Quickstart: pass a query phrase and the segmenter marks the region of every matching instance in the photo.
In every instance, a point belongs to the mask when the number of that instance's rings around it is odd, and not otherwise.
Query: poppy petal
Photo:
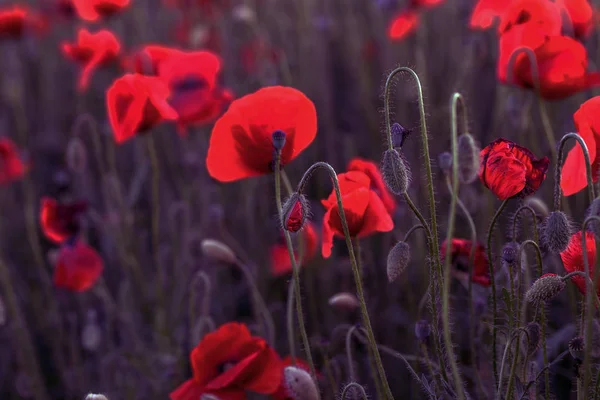
[[[369,202],[362,217],[363,221],[361,229],[357,237],[365,237],[376,232],[388,232],[392,230],[394,226],[393,222],[382,201],[379,196],[372,189],[369,193]]]
[[[415,11],[411,9],[403,12],[394,19],[389,27],[388,32],[388,37],[393,40],[401,40],[405,38],[410,34],[415,31],[418,25],[419,21],[419,14]]]

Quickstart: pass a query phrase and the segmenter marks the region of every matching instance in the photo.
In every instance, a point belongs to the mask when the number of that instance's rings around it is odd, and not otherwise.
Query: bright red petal
[[[585,270],[582,246],[582,232],[580,231],[572,236],[567,249],[560,253],[561,259],[564,265],[566,272],[569,273],[576,271],[580,271],[584,272]],[[595,273],[596,247],[594,234],[587,231],[585,236],[587,257],[591,277],[589,278],[594,279]],[[585,293],[586,286],[584,277],[579,276],[574,276],[572,279],[582,293]],[[597,288],[598,293],[600,296],[600,288]]]
[[[363,216],[363,223],[360,231],[356,237],[365,237],[376,232],[387,232],[392,230],[394,226],[393,222],[382,201],[379,196],[372,189],[369,194],[369,203]]]
[[[59,287],[74,291],[81,292],[89,289],[94,285],[101,275],[104,267],[102,259],[94,249],[85,243],[78,241],[74,246],[66,245],[61,248],[54,273],[54,284]]]
[[[393,20],[388,30],[388,37],[393,40],[402,40],[414,31],[415,31],[418,25],[419,21],[419,16],[417,12],[411,9],[403,12]]]

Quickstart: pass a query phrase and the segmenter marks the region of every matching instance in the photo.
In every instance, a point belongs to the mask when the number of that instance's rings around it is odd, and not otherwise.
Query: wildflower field
[[[600,258],[596,254],[600,228],[600,2],[590,0],[2,0],[0,12],[0,400],[362,400],[472,400],[600,399]]]

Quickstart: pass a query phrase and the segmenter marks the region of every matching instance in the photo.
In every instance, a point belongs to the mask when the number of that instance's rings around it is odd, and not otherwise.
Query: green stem
[[[407,242],[412,234],[419,229],[425,229],[425,227],[423,225],[419,224],[412,226],[406,233],[403,240],[405,242]]]
[[[490,273],[490,278],[492,290],[492,310],[493,314],[492,318],[492,354],[493,372],[496,385],[498,385],[497,354],[497,327],[496,323],[497,315],[497,307],[496,290],[495,277],[494,264],[492,256],[492,241],[493,231],[499,217],[508,203],[509,199],[505,199],[501,204],[491,221],[487,236],[487,251]]]
[[[537,225],[537,215],[531,206],[523,205],[518,208],[513,217],[512,235],[512,239],[515,243],[517,238],[516,232],[517,230],[517,221],[519,220],[520,216],[523,211],[529,211],[531,214],[532,222],[533,226],[534,240],[536,243],[539,242],[539,235]]]
[[[595,192],[593,182],[592,170],[589,153],[586,143],[580,135],[576,133],[568,133],[561,138],[558,148],[558,156],[555,170],[554,195],[554,210],[559,211],[561,207],[562,191],[560,184],[562,165],[563,167],[563,157],[564,147],[568,139],[572,138],[576,140],[581,147],[584,155],[588,190],[589,202],[593,202],[595,198]]]
[[[507,357],[508,353],[513,341],[519,338],[519,334],[525,329],[520,327],[510,338],[507,342],[505,346],[501,363],[500,368],[499,378],[497,391],[496,398],[499,400],[501,399],[500,394],[501,394],[503,378],[504,367]]]

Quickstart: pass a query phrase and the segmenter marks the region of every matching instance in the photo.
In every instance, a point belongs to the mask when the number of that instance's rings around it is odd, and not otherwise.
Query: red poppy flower
[[[568,246],[560,255],[565,269],[567,273],[578,271],[585,271],[582,247],[582,230],[572,235],[572,236]],[[593,232],[586,232],[585,236],[587,257],[589,264],[590,278],[594,281],[596,260],[596,251],[595,238]],[[586,288],[585,278],[581,276],[575,276],[571,278],[577,286],[582,294],[585,294]],[[600,287],[597,287],[597,292],[600,297]]]
[[[371,180],[364,172],[356,171],[352,171],[338,175],[344,210],[348,225],[350,236],[354,238],[361,238],[377,232],[387,232],[393,230],[393,222],[383,202],[375,191],[371,190]],[[344,237],[344,233],[334,190],[327,199],[321,201],[326,209],[323,222],[322,245],[322,253],[324,258],[328,258],[331,254],[334,236]]]
[[[29,167],[22,160],[14,143],[8,137],[2,137],[0,140],[0,184],[6,184],[19,179],[28,171]]]
[[[274,276],[279,276],[287,274],[292,271],[292,265],[286,243],[283,242],[273,245],[270,250],[271,271]],[[309,262],[316,254],[318,243],[318,236],[314,226],[311,222],[307,222],[300,234],[302,235],[304,243],[303,262]],[[296,259],[298,256],[296,252],[295,252]]]
[[[589,36],[593,27],[593,10],[588,0],[557,0],[557,4],[562,7],[563,7],[570,19],[575,37],[580,38],[585,38]]]
[[[157,75],[160,64],[171,57],[175,57],[183,53],[181,50],[174,48],[167,47],[159,45],[147,45],[132,55],[123,59],[122,64],[123,68],[127,71],[145,75]]]
[[[474,29],[489,29],[497,19],[499,19],[514,0],[479,0],[475,6],[471,15],[469,26]]]
[[[53,276],[54,284],[58,287],[78,292],[86,291],[94,285],[102,274],[103,268],[103,261],[97,252],[87,244],[80,240],[75,238],[75,242],[66,244],[61,247],[57,260]]]
[[[109,17],[120,12],[130,4],[130,0],[73,0],[73,4],[80,18],[86,21],[95,21],[101,18]]]
[[[79,225],[78,216],[87,209],[87,203],[81,201],[69,203],[59,203],[54,199],[47,197],[41,198],[40,215],[40,223],[43,234],[50,240],[58,244],[62,243],[79,232]]]
[[[545,178],[549,163],[548,156],[538,160],[528,149],[503,138],[499,138],[480,151],[480,158],[481,162],[478,174],[481,182],[495,194],[501,201],[515,196],[524,197],[534,193],[539,187]]]
[[[388,37],[393,40],[402,40],[415,31],[418,25],[419,21],[419,14],[416,10],[412,9],[407,9],[394,18],[391,23],[388,29]]]
[[[100,65],[115,61],[120,51],[120,43],[113,33],[107,30],[102,30],[93,34],[85,29],[79,29],[77,40],[75,43],[63,43],[61,46],[62,52],[69,58],[83,65],[83,68],[79,82],[79,89],[83,90],[87,88],[92,73]]]
[[[233,95],[230,91],[217,86],[217,76],[221,69],[221,60],[216,54],[205,51],[186,53],[180,52],[164,60],[159,66],[159,76],[169,85],[172,95],[169,102],[178,114],[177,124],[180,132],[184,133],[189,125],[201,125],[211,122],[219,116],[227,104],[233,99]]]
[[[0,38],[6,38],[15,39],[19,38],[23,35],[27,28],[31,28],[38,32],[43,32],[48,28],[48,23],[46,19],[29,11],[26,7],[18,5],[8,8],[0,9]]]
[[[600,111],[600,96],[596,96],[582,104],[573,117],[577,131],[585,142],[589,153],[592,170],[593,181],[597,183],[600,173],[600,121],[597,116]],[[586,188],[587,186],[587,180],[584,155],[580,145],[577,142],[574,147],[567,153],[562,169],[561,182],[561,188],[565,196],[570,196]]]
[[[371,180],[371,189],[375,191],[379,195],[385,206],[388,212],[392,215],[396,207],[396,202],[393,195],[389,191],[384,181],[380,170],[378,164],[372,161],[359,158],[354,158],[349,163],[347,167],[347,171],[363,171]]]
[[[451,243],[450,250],[451,261],[456,273],[460,274],[464,273],[468,273],[470,255],[472,248],[472,243],[470,240],[454,238]],[[485,248],[482,244],[477,243],[474,256],[474,260],[472,282],[476,283],[483,286],[488,287],[491,283],[489,275],[489,264],[486,253]],[[446,260],[447,248],[445,239],[440,246],[440,256],[442,260]]]
[[[281,360],[277,354],[262,338],[252,337],[247,327],[243,324],[232,322],[223,325],[213,332],[206,335],[191,353],[190,358],[193,371],[193,378],[185,382],[170,394],[170,400],[197,400],[204,394],[212,394],[223,400],[245,399],[245,391],[249,391],[264,394],[271,394],[277,390],[282,378]]]
[[[226,182],[267,174],[272,171],[273,152],[272,133],[279,130],[286,134],[284,147],[281,151],[281,164],[286,165],[298,156],[315,139],[317,128],[317,118],[315,106],[302,92],[290,87],[273,86],[263,88],[254,93],[233,101],[226,112],[216,123],[212,132],[207,158],[207,167],[210,175],[219,181]]]
[[[168,104],[167,100],[170,95],[169,87],[158,77],[149,77],[138,74],[127,74],[115,81],[107,91],[107,105],[110,123],[114,132],[115,141],[119,144],[133,137],[138,133],[145,132],[165,120],[176,120],[178,116],[176,111]]]
[[[282,381],[278,389],[272,396],[272,400],[294,400],[294,397],[288,392],[282,375]],[[310,373],[310,366],[303,360],[296,358],[296,362],[295,366],[306,371]],[[290,356],[286,356],[282,361],[282,367],[281,365],[282,371],[286,367],[294,365],[293,364]]]

